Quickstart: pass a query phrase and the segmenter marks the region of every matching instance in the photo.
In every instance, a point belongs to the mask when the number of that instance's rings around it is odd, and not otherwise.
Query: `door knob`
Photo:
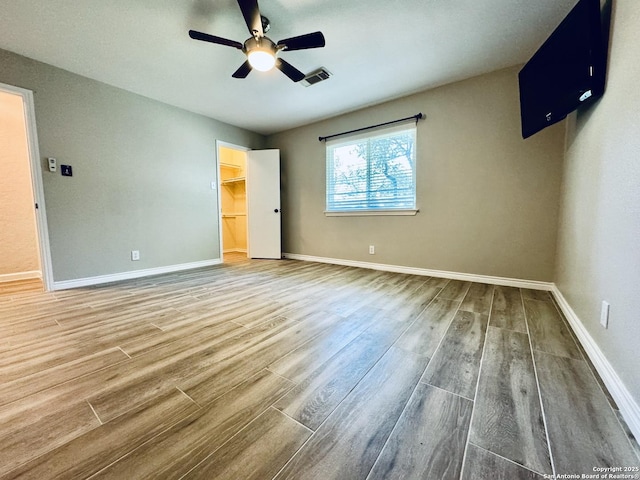
[[[279,212],[279,209],[276,208],[275,210],[274,208],[274,212],[277,213]]]

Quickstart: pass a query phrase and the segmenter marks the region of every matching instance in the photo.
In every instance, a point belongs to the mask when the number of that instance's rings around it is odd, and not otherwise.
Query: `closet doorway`
[[[247,258],[248,245],[247,228],[247,209],[246,176],[247,166],[246,153],[249,149],[217,141],[219,190],[221,217],[221,250],[223,262],[236,261]]]
[[[280,162],[280,153],[279,149],[253,150],[217,141],[219,207],[221,258],[222,262],[243,260],[247,258],[281,259]]]

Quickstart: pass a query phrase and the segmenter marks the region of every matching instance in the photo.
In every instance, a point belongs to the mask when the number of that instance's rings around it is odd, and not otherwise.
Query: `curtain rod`
[[[356,129],[335,134],[326,136],[322,136],[318,137],[319,141],[325,141],[328,139],[348,134],[367,130],[383,126],[389,125],[406,121],[411,119],[415,119],[416,124],[421,119],[426,118],[422,113],[418,113],[418,114],[404,118],[387,122]]]

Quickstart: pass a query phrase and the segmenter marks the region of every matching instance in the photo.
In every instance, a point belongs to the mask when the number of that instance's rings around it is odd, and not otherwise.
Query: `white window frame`
[[[326,142],[326,165],[325,204],[326,208],[324,212],[326,216],[392,216],[415,215],[419,210],[417,206],[416,179],[417,155],[417,129],[415,124],[411,125],[405,123],[398,125],[378,129],[355,135],[343,136]],[[330,190],[332,184],[333,164],[334,159],[333,154],[334,149],[364,141],[392,135],[404,131],[413,131],[414,141],[412,154],[413,171],[412,169],[413,181],[413,193],[414,205],[410,208],[403,207],[395,208],[379,208],[363,207],[355,209],[330,209],[331,202],[330,198],[332,194]]]

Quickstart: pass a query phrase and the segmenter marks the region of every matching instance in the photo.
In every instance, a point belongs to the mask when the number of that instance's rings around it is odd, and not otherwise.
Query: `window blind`
[[[416,140],[416,125],[407,126],[406,124],[381,129],[363,134],[345,137],[327,142],[326,147],[327,176],[326,181],[326,212],[410,210],[416,208],[415,166],[416,162],[415,146]]]

